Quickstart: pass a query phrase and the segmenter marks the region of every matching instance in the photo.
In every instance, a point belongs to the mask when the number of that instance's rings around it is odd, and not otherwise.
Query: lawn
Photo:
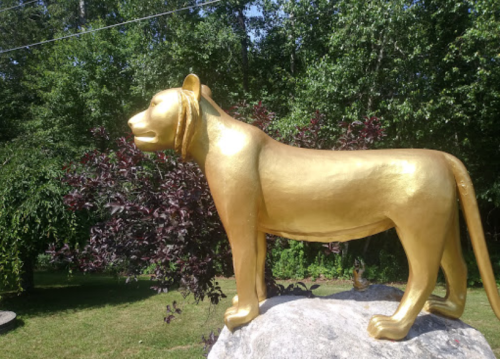
[[[215,307],[206,302],[194,305],[192,297],[185,298],[177,291],[157,294],[148,288],[152,284],[146,277],[125,285],[124,280],[101,275],[76,275],[70,278],[60,273],[41,272],[36,275],[37,287],[32,294],[19,297],[5,296],[0,304],[1,310],[12,310],[18,314],[19,325],[15,330],[0,336],[1,358],[97,358],[202,358],[203,352],[201,336],[223,326],[223,314],[235,292],[234,279],[221,279],[220,283],[228,298]],[[470,289],[465,313],[462,319],[482,332],[494,350],[496,356],[500,359],[500,323],[493,314],[483,289]],[[326,295],[352,288],[349,283],[320,282],[321,287],[314,292],[318,295]],[[162,322],[166,313],[165,306],[177,300],[178,306],[184,311],[169,324]],[[442,295],[443,289],[438,288],[436,292]]]

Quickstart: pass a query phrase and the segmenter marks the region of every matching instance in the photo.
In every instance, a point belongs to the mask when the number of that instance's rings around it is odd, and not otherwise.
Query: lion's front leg
[[[239,156],[214,158],[207,162],[207,166],[212,166],[211,171],[207,171],[207,178],[214,201],[229,240],[232,252],[238,299],[236,305],[228,309],[224,316],[225,323],[230,330],[247,323],[259,315],[259,303],[257,293],[256,280],[258,268],[258,232],[257,228],[258,208],[262,200],[256,158],[259,148],[248,145]]]
[[[259,315],[259,302],[256,289],[257,259],[257,231],[240,225],[235,228],[231,227],[227,229],[229,239],[231,244],[233,259],[234,270],[236,279],[237,293],[237,303],[233,302],[234,306],[226,310],[224,320],[227,327],[232,331],[237,327],[247,323]]]
[[[259,303],[267,299],[267,292],[265,280],[265,264],[267,249],[266,234],[263,232],[258,232],[257,237],[257,257],[256,280],[256,289]],[[232,300],[233,310],[238,307],[238,295],[235,295]]]
[[[247,323],[259,315],[259,303],[256,283],[258,269],[258,238],[261,238],[257,229],[257,219],[258,187],[253,183],[248,183],[250,178],[243,178],[238,181],[220,181],[215,185],[211,186],[213,197],[228,237],[232,251],[234,272],[236,280],[237,294],[237,303],[226,311],[224,317],[226,326],[232,331],[237,327]],[[223,185],[220,189],[217,185]]]

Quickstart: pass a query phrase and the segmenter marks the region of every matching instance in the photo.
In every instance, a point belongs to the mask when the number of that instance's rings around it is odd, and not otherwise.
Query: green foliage
[[[129,96],[117,96],[117,93],[128,94],[131,80],[131,71],[126,67],[127,47],[125,36],[116,29],[112,29],[105,33],[98,32],[79,38],[75,38],[57,42],[52,45],[35,50],[37,55],[42,60],[33,65],[26,77],[26,86],[37,95],[39,102],[31,106],[30,110],[33,120],[26,123],[26,130],[31,133],[38,133],[44,137],[51,137],[57,142],[71,142],[75,144],[88,144],[91,138],[90,129],[101,125],[107,127],[112,134],[122,133],[125,128],[126,109],[134,103]],[[94,22],[91,27],[102,27],[102,22]]]
[[[197,73],[211,89],[217,102],[228,107],[237,101],[238,93],[242,93],[241,82],[241,47],[238,35],[233,31],[231,14],[215,11],[218,8],[204,7],[202,16],[199,9],[176,13],[169,16],[129,25],[123,33],[128,46],[127,65],[133,73],[130,83],[130,94],[139,99],[141,109],[154,94],[164,89],[179,86],[188,73]],[[185,7],[185,3],[179,1],[166,3],[163,1],[156,0],[137,3],[123,3],[120,11],[125,18],[133,18]]]
[[[475,286],[482,285],[482,281],[476,261],[473,252],[467,252],[464,254],[464,258],[467,266],[467,285],[470,286]]]
[[[466,263],[468,272],[467,277],[467,282],[468,286],[473,287],[482,286],[483,282],[479,270],[474,253],[471,251],[466,251],[464,254],[464,258]],[[491,260],[494,273],[499,273],[500,269],[500,257],[497,252],[491,255]],[[497,277],[497,283],[500,283],[500,278]]]
[[[37,256],[36,261],[36,269],[41,271],[53,269],[54,267],[52,263],[51,262],[51,258],[50,254],[42,253]]]
[[[29,267],[28,263],[33,263],[38,253],[43,252],[52,241],[72,241],[78,236],[77,219],[74,213],[67,211],[63,203],[63,197],[69,189],[59,181],[62,174],[62,163],[68,149],[51,143],[22,138],[6,145],[0,146],[0,184],[0,231],[1,235],[0,240],[0,287],[11,287],[20,288],[20,281],[22,273]]]
[[[282,126],[287,128],[303,121],[314,109],[324,113],[328,128],[334,133],[336,121],[357,119],[365,115],[374,115],[381,118],[387,131],[386,144],[391,147],[423,147],[443,150],[456,155],[464,161],[471,172],[482,204],[489,201],[499,206],[500,150],[497,139],[499,135],[500,77],[499,55],[500,51],[500,20],[498,14],[499,1],[439,1],[411,2],[403,0],[384,2],[350,1],[336,1],[331,19],[331,33],[324,39],[328,45],[306,64],[304,75],[298,78],[292,109]]]
[[[397,256],[393,253],[386,252],[385,250],[381,250],[379,254],[379,260],[380,260],[378,268],[372,269],[367,273],[366,277],[371,279],[375,279],[375,278],[381,282],[388,282],[400,280],[406,280],[408,275],[401,273],[401,265],[397,262],[399,262]]]
[[[338,255],[326,255],[322,250],[314,257],[314,261],[308,266],[308,275],[314,280],[319,279],[325,279],[344,278],[344,273],[342,263],[342,257]]]
[[[318,279],[339,279],[348,280],[352,279],[355,258],[362,258],[365,263],[365,270],[364,277],[371,281],[385,283],[406,280],[408,275],[408,266],[403,248],[394,232],[390,232],[371,237],[368,247],[366,243],[367,239],[348,242],[341,245],[341,252],[337,254],[326,252],[323,244],[297,241],[279,238],[272,242],[269,252],[272,274],[279,279],[295,279],[300,280],[305,278]]]
[[[272,271],[273,275],[279,279],[304,279],[308,274],[306,266],[304,250],[305,242],[297,241],[289,241],[289,248],[279,249],[272,252],[273,260],[273,266]]]

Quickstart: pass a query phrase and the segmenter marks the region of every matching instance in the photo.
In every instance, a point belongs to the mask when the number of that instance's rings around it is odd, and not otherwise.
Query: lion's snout
[[[145,129],[145,123],[143,118],[144,116],[144,112],[140,112],[142,113],[137,114],[128,120],[128,125],[132,131],[135,136],[140,131]]]

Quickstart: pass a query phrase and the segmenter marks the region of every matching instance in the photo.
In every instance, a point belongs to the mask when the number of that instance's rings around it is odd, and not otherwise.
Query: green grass
[[[43,272],[36,275],[37,287],[33,293],[19,297],[5,296],[0,303],[0,309],[14,311],[18,314],[19,324],[15,330],[0,336],[0,358],[161,358],[202,358],[201,335],[208,335],[210,331],[223,326],[223,313],[230,304],[230,299],[236,293],[234,279],[221,279],[220,283],[228,298],[214,308],[207,301],[194,306],[192,296],[184,299],[178,291],[158,294],[149,289],[151,282],[145,278],[124,285],[124,280],[100,275],[76,275],[68,279],[64,274]],[[482,289],[470,289],[465,313],[462,319],[482,332],[492,347],[497,357],[500,357],[500,323],[493,313]],[[350,283],[322,282],[320,288],[315,291],[315,295],[327,295],[352,288]],[[175,300],[183,311],[170,325],[164,324],[165,306]],[[442,295],[443,289],[438,288],[436,292]]]
[[[466,323],[479,330],[485,337],[492,348],[497,358],[500,358],[500,322],[496,317],[492,310],[485,293],[483,289],[474,289],[472,290],[468,290],[466,309],[461,319]]]
[[[208,334],[213,328],[222,327],[221,319],[228,302],[211,309],[213,313],[209,314],[210,304],[193,305],[192,297],[185,299],[176,291],[159,295],[150,289],[151,283],[148,279],[142,278],[138,282],[124,283],[124,279],[116,280],[111,277],[94,275],[75,275],[69,282],[63,274],[40,273],[35,277],[37,285],[35,292],[25,296],[2,299],[1,309],[16,311],[21,325],[15,330],[0,337],[1,358],[163,358],[193,358],[202,357],[201,334]],[[175,300],[183,311],[170,325],[164,324],[165,307]],[[232,282],[226,280],[229,293]]]

